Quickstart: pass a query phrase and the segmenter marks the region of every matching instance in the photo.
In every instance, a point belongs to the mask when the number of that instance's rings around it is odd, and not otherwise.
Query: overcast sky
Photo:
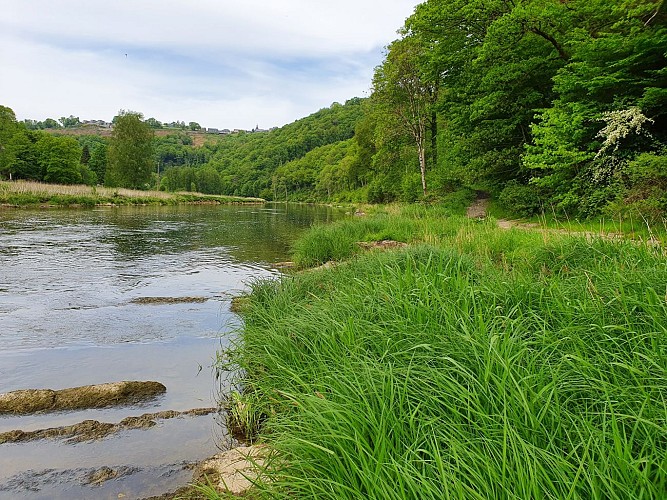
[[[397,37],[396,32],[420,1],[411,0],[0,0],[0,104],[13,108],[19,120],[69,117],[110,120],[121,109],[135,110],[164,122],[195,121],[205,127],[244,128],[281,126],[337,102],[368,95],[374,67],[382,61],[384,47]]]

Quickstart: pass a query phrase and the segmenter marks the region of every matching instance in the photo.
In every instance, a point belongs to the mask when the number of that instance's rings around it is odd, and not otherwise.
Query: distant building
[[[216,128],[207,128],[206,131],[207,133],[214,134],[218,134],[221,132]]]
[[[85,126],[95,126],[103,128],[111,128],[112,124],[108,122],[101,120],[85,120],[81,123]]]

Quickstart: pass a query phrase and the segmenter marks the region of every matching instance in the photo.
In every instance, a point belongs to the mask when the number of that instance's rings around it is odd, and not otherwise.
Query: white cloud
[[[405,18],[410,15],[418,0],[321,1],[293,0],[274,1],[246,0],[242,2],[203,0],[189,2],[174,0],[121,0],[103,2],[91,0],[0,0],[0,67],[4,68],[0,86],[1,104],[14,108],[18,117],[39,119],[73,114],[82,118],[110,119],[119,109],[133,109],[163,121],[199,121],[202,125],[227,128],[282,125],[332,103],[363,94],[369,88],[373,67],[381,62],[382,47],[394,39]]]

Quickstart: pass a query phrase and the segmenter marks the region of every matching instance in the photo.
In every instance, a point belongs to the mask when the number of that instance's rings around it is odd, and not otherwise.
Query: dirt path
[[[538,223],[521,221],[522,220],[497,219],[497,224],[499,228],[508,230],[514,228],[538,230],[543,232],[580,235],[589,239],[599,237],[606,239],[629,239],[629,237],[621,233],[614,232],[602,233],[587,231],[580,231],[564,228],[548,228],[543,226]],[[488,193],[482,192],[478,192],[477,197],[467,209],[467,217],[477,219],[482,219],[487,217],[488,213],[488,208],[490,199]],[[642,241],[650,246],[661,246],[661,242],[655,238]]]
[[[482,191],[477,191],[477,197],[467,209],[466,214],[468,218],[479,219],[485,219],[488,215],[488,209],[490,202],[490,197],[489,193]],[[517,227],[522,228],[540,228],[539,224],[524,222],[516,220],[498,219],[497,222],[498,226],[503,229],[509,229]]]
[[[470,218],[481,219],[487,216],[488,207],[490,198],[488,193],[481,192],[477,192],[477,196],[473,203],[467,208],[466,216]]]

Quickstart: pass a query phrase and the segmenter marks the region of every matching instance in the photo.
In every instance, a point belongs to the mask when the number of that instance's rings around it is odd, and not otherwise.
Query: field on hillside
[[[194,147],[201,147],[207,142],[211,142],[217,140],[222,136],[218,134],[210,134],[201,131],[197,131],[174,129],[158,129],[154,131],[157,137],[162,137],[174,134],[178,134],[182,133],[187,135],[192,138]],[[93,126],[82,126],[84,127],[61,129],[45,129],[44,131],[57,135],[81,136],[90,135],[102,137],[112,137],[112,129]]]

